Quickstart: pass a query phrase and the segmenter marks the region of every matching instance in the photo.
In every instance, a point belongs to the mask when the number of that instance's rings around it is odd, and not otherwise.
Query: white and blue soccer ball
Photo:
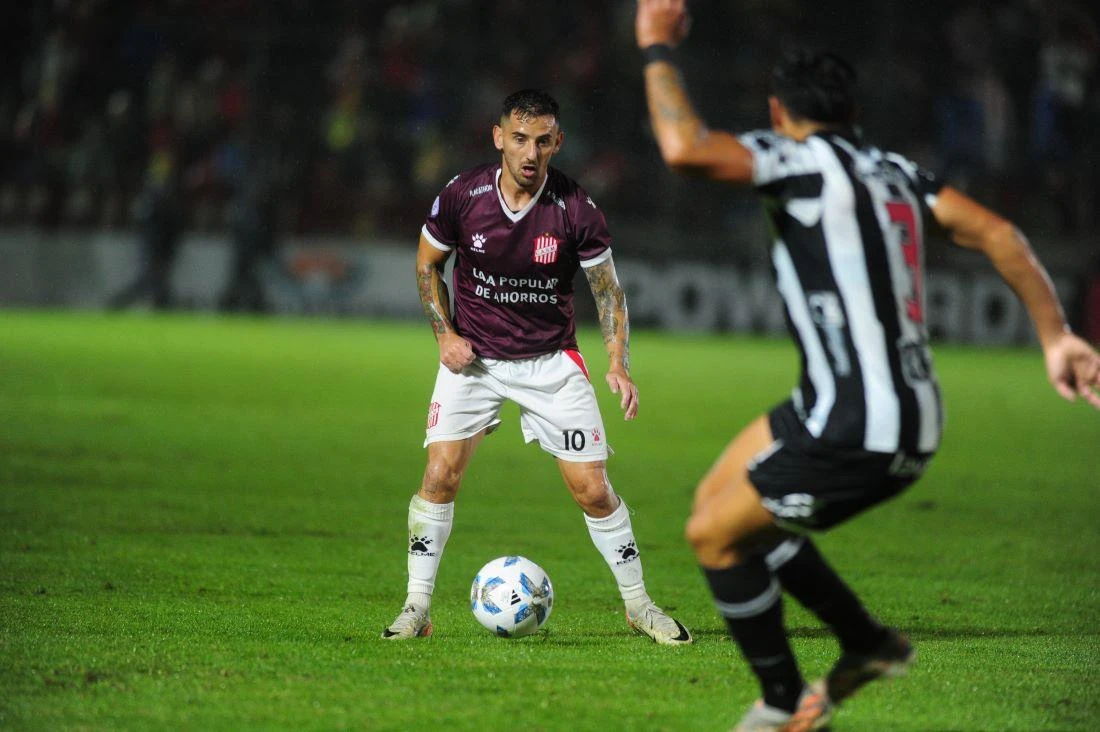
[[[492,560],[482,567],[473,581],[470,596],[471,611],[480,624],[498,636],[512,638],[527,636],[537,632],[546,622],[553,607],[553,589],[549,578],[544,570],[532,561],[521,556],[506,556]]]

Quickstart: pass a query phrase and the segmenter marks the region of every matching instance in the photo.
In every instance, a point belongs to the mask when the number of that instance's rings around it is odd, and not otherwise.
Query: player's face
[[[494,144],[501,152],[505,171],[519,188],[532,192],[536,191],[546,177],[550,159],[560,149],[564,136],[558,125],[556,117],[552,115],[535,116],[523,115],[513,112],[511,116],[493,127]]]

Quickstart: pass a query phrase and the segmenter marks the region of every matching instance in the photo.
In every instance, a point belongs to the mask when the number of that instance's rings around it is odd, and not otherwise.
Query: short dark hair
[[[786,54],[784,58],[773,70],[771,76],[771,91],[794,117],[823,124],[850,125],[855,122],[856,114],[855,94],[856,74],[851,65],[841,57],[832,53],[801,49]]]
[[[518,114],[521,118],[527,116],[538,117],[548,115],[553,115],[560,122],[559,106],[556,100],[546,92],[538,89],[523,89],[507,96],[503,102],[500,117],[501,121],[507,119],[514,113]]]

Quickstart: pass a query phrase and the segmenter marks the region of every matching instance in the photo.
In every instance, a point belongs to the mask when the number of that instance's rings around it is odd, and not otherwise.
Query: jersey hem
[[[428,447],[428,445],[436,442],[449,441],[455,441],[467,439],[473,437],[483,430],[486,430],[486,436],[493,433],[501,423],[501,419],[495,419],[487,425],[471,430],[453,433],[429,435],[424,439],[423,447]]]

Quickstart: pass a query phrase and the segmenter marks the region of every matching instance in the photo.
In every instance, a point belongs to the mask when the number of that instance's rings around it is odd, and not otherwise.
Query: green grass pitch
[[[406,507],[423,471],[422,430],[437,359],[427,326],[363,321],[259,320],[180,316],[6,312],[0,314],[0,727],[7,729],[352,729],[709,730],[729,728],[758,691],[727,637],[681,533],[695,483],[739,426],[786,395],[796,375],[795,353],[786,341],[636,333],[632,353],[642,408],[638,421],[624,424],[605,384],[598,332],[581,333],[616,454],[608,466],[615,487],[631,504],[651,595],[695,631],[696,645],[662,649],[627,630],[615,587],[548,455],[522,443],[513,407],[499,432],[484,442],[465,480],[436,593],[434,638],[415,642],[387,643],[377,637],[404,599]],[[900,498],[820,538],[820,546],[878,615],[911,633],[921,659],[908,679],[873,685],[837,713],[834,730],[1087,730],[1100,725],[1100,414],[1055,397],[1036,352],[940,348],[937,361],[948,406],[947,438],[926,477]],[[508,552],[528,555],[549,571],[557,600],[545,632],[519,641],[498,640],[476,625],[468,609],[468,586],[481,563]],[[805,611],[786,603],[794,646],[809,679],[828,669],[837,645]]]

